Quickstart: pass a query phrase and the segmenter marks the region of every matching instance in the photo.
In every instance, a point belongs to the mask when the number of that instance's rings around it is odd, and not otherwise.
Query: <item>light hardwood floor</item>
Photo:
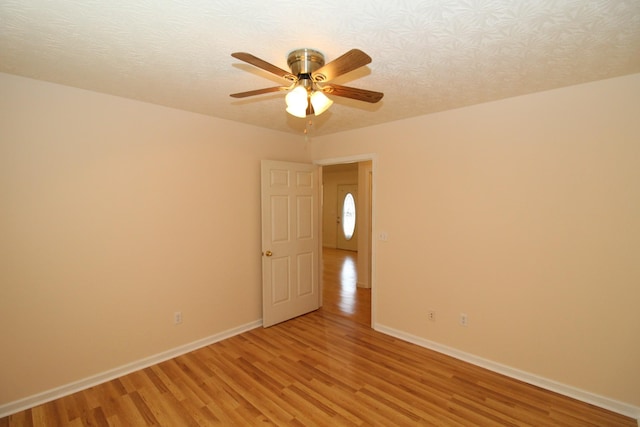
[[[128,426],[161,425],[166,426],[249,425],[337,426],[364,425],[388,426],[411,425],[455,426],[637,426],[636,421],[508,378],[374,331],[368,325],[370,292],[355,289],[355,253],[325,250],[323,309],[267,329],[259,328],[128,375],[0,420],[0,426]]]
[[[367,326],[371,326],[371,289],[357,288],[357,252],[327,248],[323,248],[323,310],[327,312],[340,315]]]

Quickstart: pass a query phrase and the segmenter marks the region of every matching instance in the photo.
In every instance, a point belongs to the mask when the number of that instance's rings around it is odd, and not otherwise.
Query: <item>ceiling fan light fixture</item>
[[[230,55],[235,58],[248,63],[280,77],[290,83],[289,87],[279,86],[231,94],[231,97],[240,98],[282,91],[289,91],[285,98],[287,107],[286,111],[296,117],[305,118],[313,113],[317,116],[326,111],[334,103],[324,92],[337,96],[373,103],[380,101],[384,93],[349,87],[330,83],[335,78],[371,63],[371,57],[359,49],[352,49],[334,60],[326,64],[322,53],[314,49],[302,48],[290,52],[286,60],[291,72],[286,71],[246,52],[235,52]]]
[[[326,96],[323,92],[319,91],[314,91],[310,97],[310,101],[313,107],[314,113],[317,117],[318,116],[327,110],[334,102]]]

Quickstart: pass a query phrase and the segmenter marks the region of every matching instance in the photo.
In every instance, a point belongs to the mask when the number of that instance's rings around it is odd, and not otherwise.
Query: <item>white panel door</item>
[[[319,278],[319,208],[318,204],[319,196],[317,167],[308,164],[263,160],[261,168],[263,300],[263,326],[267,327],[318,309],[320,305]]]

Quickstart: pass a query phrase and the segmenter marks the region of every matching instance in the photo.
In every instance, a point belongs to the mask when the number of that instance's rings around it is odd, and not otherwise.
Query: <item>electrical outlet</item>
[[[436,314],[434,310],[428,310],[427,315],[428,319],[431,321],[435,321],[436,319]]]
[[[465,327],[468,326],[468,315],[465,313],[460,313],[460,325]]]
[[[182,315],[183,314],[179,311],[178,311],[174,313],[174,324],[176,325],[181,324],[183,320]]]

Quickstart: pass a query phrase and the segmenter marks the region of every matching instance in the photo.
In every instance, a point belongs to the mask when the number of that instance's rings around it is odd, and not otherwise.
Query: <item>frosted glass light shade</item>
[[[306,108],[300,108],[286,107],[286,112],[294,116],[301,118],[305,118],[306,116]]]
[[[320,91],[316,91],[310,96],[310,101],[313,107],[314,113],[317,116],[321,114],[327,110],[333,103],[333,101],[327,97]]]
[[[301,86],[297,86],[286,95],[285,99],[288,107],[298,107],[304,104],[306,106],[307,102],[307,98],[308,94],[306,89]]]
[[[285,99],[287,106],[286,112],[295,116],[302,118],[306,117],[306,112],[308,104],[308,94],[306,88],[301,86],[297,86],[286,95]]]

